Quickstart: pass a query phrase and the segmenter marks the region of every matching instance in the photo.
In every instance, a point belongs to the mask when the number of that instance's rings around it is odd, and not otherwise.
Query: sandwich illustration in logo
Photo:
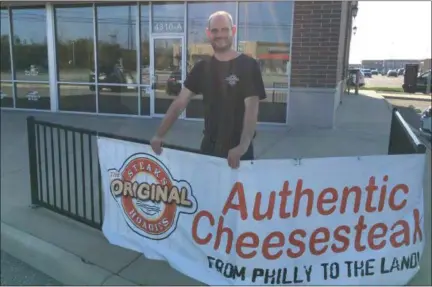
[[[147,238],[155,240],[161,240],[170,236],[176,229],[178,220],[181,220],[181,214],[194,214],[197,209],[197,201],[193,194],[191,185],[186,180],[176,180],[164,164],[151,155],[143,153],[141,153],[130,156],[119,170],[115,169],[110,169],[110,190],[112,195],[121,208],[127,223],[133,231]]]

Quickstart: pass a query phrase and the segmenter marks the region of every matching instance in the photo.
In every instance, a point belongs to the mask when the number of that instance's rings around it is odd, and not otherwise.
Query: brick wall
[[[312,87],[335,88],[337,81],[337,73],[339,38],[342,1],[295,1],[291,59],[291,87]]]

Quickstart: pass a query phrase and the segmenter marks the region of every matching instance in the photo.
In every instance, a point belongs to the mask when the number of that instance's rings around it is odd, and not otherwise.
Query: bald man
[[[193,96],[199,94],[203,95],[204,115],[204,136],[201,143],[201,153],[208,155],[227,158],[230,167],[238,168],[241,160],[254,160],[253,142],[259,110],[259,100],[266,98],[264,85],[260,69],[256,60],[232,49],[233,39],[237,30],[233,23],[232,16],[224,11],[218,11],[209,17],[206,32],[208,38],[214,50],[214,54],[210,60],[204,60],[199,62],[194,66],[184,82],[184,86],[178,97],[171,104],[163,120],[151,142],[152,149],[157,154],[161,154],[163,138],[180,115],[185,109]]]

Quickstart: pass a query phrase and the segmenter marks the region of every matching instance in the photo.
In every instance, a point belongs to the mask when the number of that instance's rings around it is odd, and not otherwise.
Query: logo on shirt
[[[187,181],[181,180],[176,180],[165,165],[149,154],[139,153],[128,158],[120,169],[110,169],[110,190],[112,195],[120,207],[128,225],[135,232],[146,238],[156,240],[161,240],[167,238],[175,231],[179,218],[181,214],[194,214],[197,209],[197,201],[193,194],[191,185]]]
[[[231,75],[225,78],[225,79],[230,86],[235,86],[239,80],[239,79],[236,75],[232,74]]]

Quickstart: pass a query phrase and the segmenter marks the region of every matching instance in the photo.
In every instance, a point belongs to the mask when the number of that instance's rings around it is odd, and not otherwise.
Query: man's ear
[[[206,34],[209,39],[210,39],[211,33],[211,32],[207,26],[206,30]]]
[[[234,24],[232,27],[232,35],[234,36],[237,32],[237,28]]]

